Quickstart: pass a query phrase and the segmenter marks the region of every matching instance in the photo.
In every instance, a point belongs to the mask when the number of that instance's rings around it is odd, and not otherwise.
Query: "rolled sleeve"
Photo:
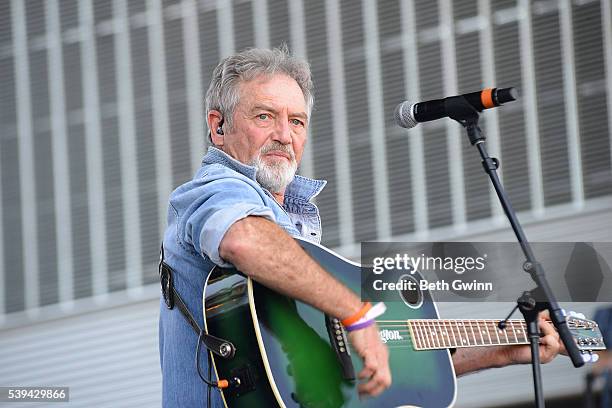
[[[200,234],[200,250],[210,258],[212,262],[222,267],[231,267],[232,265],[221,258],[219,254],[219,248],[221,241],[230,227],[236,222],[248,216],[262,216],[274,222],[275,218],[272,210],[266,207],[256,207],[249,203],[239,203],[216,211],[204,224]]]
[[[264,192],[257,186],[255,182],[237,173],[226,170],[212,171],[201,179],[195,180],[176,191],[171,199],[171,204],[176,210],[178,218],[177,233],[177,239],[220,266],[225,267],[233,266],[221,258],[219,254],[219,246],[228,229],[236,222],[248,216],[260,216],[276,223],[276,217],[273,211],[266,203],[267,198]]]

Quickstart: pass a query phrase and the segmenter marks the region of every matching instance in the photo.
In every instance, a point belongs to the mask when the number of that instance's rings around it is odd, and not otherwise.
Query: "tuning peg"
[[[594,363],[598,361],[599,359],[599,355],[590,351],[586,352],[582,351],[582,357],[584,362],[587,363]]]

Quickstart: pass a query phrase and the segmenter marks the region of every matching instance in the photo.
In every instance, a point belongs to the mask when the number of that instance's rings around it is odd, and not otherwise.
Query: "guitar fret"
[[[518,344],[519,342],[519,340],[517,336],[515,325],[515,321],[510,321],[510,325],[512,328],[512,332],[514,336],[515,340],[515,343]]]
[[[475,345],[482,345],[483,343],[482,336],[479,330],[479,327],[477,321],[471,321],[470,324],[470,329],[472,333],[473,341]],[[478,335],[480,335],[480,339],[479,340]]]
[[[417,324],[419,335],[421,342],[421,347],[424,349],[428,348],[427,347],[426,336],[425,338],[424,333],[422,327],[422,322],[418,320]]]
[[[499,329],[499,325],[498,327],[499,322],[494,322],[495,326],[498,329],[496,330],[500,330],[504,333],[506,340],[506,344],[510,344],[510,340],[509,340],[507,331],[508,329],[507,325],[505,326],[503,330]]]
[[[510,339],[508,336],[508,326],[507,324],[504,328],[504,336],[506,336],[506,344],[511,344]],[[499,322],[494,325],[497,326],[499,329]]]
[[[420,336],[423,344],[423,348],[426,349],[430,348],[428,343],[427,338],[423,329],[423,324],[424,324],[422,320],[420,320],[416,323],[418,323],[418,327],[419,333]]]
[[[452,347],[456,347],[460,344],[457,341],[455,334],[455,329],[456,328],[452,327],[452,323],[453,322],[449,321],[449,324],[451,328],[451,333],[453,337],[453,342]]]
[[[497,344],[500,345],[502,344],[499,336],[499,332],[494,326],[493,328],[494,332],[497,338]],[[495,323],[490,321],[489,324],[489,328],[491,325],[492,322],[493,324]],[[488,327],[487,330],[490,330]]]
[[[516,343],[520,343],[520,341],[517,335],[517,330],[515,326],[516,322],[517,321],[512,321],[512,326],[514,335],[516,342]]]
[[[482,330],[482,325],[480,321],[476,320],[475,322],[476,328],[481,338],[481,345],[484,345],[488,343],[485,340],[485,334],[483,328]]]
[[[412,339],[413,347],[417,350],[419,349],[418,340],[416,334],[413,329],[413,325],[411,321],[407,319],[406,324],[407,324],[409,337]]]
[[[453,334],[454,342],[454,347],[458,347],[462,345],[462,340],[458,322],[456,319],[452,319],[454,320],[449,320],[449,324],[451,328]]]
[[[427,320],[423,320],[423,324],[424,334],[425,335],[428,342],[428,346],[432,349],[434,345],[432,336],[431,335],[429,328],[429,321]]]
[[[446,337],[446,344],[445,342],[446,347],[451,347],[453,346],[453,342],[450,337],[450,333],[452,330],[452,326],[451,328],[448,320],[442,320],[442,324],[444,327],[444,334]]]
[[[525,323],[521,322],[520,326],[519,333],[522,333],[524,340],[522,340],[526,343],[530,343],[529,342],[527,331],[527,328]]]
[[[485,331],[483,328],[483,324],[486,329],[486,323],[483,321],[482,323],[478,323],[479,327],[479,330],[481,331],[481,335],[482,337],[485,332]],[[485,342],[483,336],[483,344],[493,345],[492,344],[494,343],[492,341],[489,333],[487,329],[486,334],[488,338],[488,343]]]
[[[433,339],[431,339],[431,337],[428,332],[427,321],[425,320],[422,321],[423,325],[422,326],[425,337],[429,349],[435,348],[433,346]]]
[[[475,333],[474,334],[473,325],[470,321],[470,328],[472,335],[472,337],[474,345],[476,345],[478,344]]]
[[[425,347],[429,349],[430,347],[429,339],[428,338],[425,334],[425,331],[423,327],[424,326],[424,322],[422,321],[423,320],[419,321],[419,329],[423,338]]]
[[[496,333],[498,340],[499,344],[510,344],[509,340],[507,335],[506,328],[502,329],[500,329],[498,323],[500,322],[492,320],[490,323],[492,328]],[[505,341],[504,339],[505,336]]]
[[[416,333],[416,330],[414,330],[414,326],[413,321],[409,320],[405,322],[408,326],[408,331],[412,339],[412,343],[413,347],[417,350],[422,347],[419,344],[419,339]]]
[[[523,329],[524,327],[521,321],[515,321],[514,324],[519,326],[517,328],[515,325],[515,336],[517,337],[517,341],[521,343],[527,340],[526,336],[525,338],[525,333]]]
[[[466,326],[465,321],[460,321],[460,325],[461,325],[465,333],[465,337],[466,336],[463,340],[463,343],[467,342],[467,345],[470,346],[471,346],[471,344],[469,340],[469,337]]]
[[[451,347],[451,341],[449,333],[449,328],[446,320],[442,320],[442,324],[444,329],[445,340],[445,346],[447,347]]]
[[[439,320],[438,319],[436,326],[437,340],[438,338],[439,346],[440,348],[444,348],[446,347],[446,343],[444,341],[444,334],[443,336],[444,331]]]
[[[415,331],[415,333],[418,339],[418,343],[421,349],[424,349],[424,342],[422,336],[418,327],[418,322],[414,321],[416,322],[413,322],[413,326]]]
[[[494,343],[491,337],[491,335],[488,327],[487,326],[486,320],[483,320],[484,327],[486,328],[486,332],[489,340],[489,344],[494,345]]]
[[[442,348],[445,347],[444,339],[443,334],[444,332],[441,326],[440,320],[436,320],[435,323],[437,327],[436,329],[438,334],[438,336],[437,336],[439,344]]]
[[[478,321],[474,321],[472,326],[474,327],[475,325],[476,335],[477,333],[480,337],[479,345],[483,345],[485,344],[482,332],[480,329],[480,325],[479,325]]]
[[[445,321],[441,319],[440,324],[441,329],[442,333],[442,336],[444,340],[444,347],[446,348],[450,347],[451,342],[450,341],[449,333],[448,328]]]
[[[433,340],[429,332],[428,322],[427,320],[423,320],[422,322],[423,332],[425,336],[429,348],[431,348],[433,345]]]
[[[435,329],[435,325],[434,321],[430,321],[429,323],[428,321],[428,328],[432,337],[432,342],[436,348],[440,348],[440,342]],[[437,346],[436,346],[435,342],[437,341]]]
[[[410,320],[408,322],[407,321],[411,336],[414,342],[413,343],[415,349],[417,350],[421,349],[420,338],[417,331],[415,327],[415,322]]]
[[[456,332],[457,326],[453,320],[447,320],[448,326],[449,327],[450,327],[451,334],[453,335],[453,342],[451,343],[453,347],[457,347],[459,344],[458,340],[457,342],[457,337]]]

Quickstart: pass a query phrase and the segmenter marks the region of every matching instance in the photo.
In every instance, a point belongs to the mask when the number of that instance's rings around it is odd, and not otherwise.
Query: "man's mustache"
[[[273,142],[269,144],[264,146],[261,150],[261,155],[263,155],[273,151],[277,151],[281,152],[286,153],[290,156],[291,160],[295,161],[295,155],[291,145],[286,145],[279,142]]]

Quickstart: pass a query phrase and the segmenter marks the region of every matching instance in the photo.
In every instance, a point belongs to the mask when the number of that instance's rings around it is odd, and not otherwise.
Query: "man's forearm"
[[[324,270],[281,228],[272,222],[261,217],[250,216],[233,224],[225,235],[219,247],[219,252],[222,258],[230,262],[238,269],[258,282],[276,291],[309,304],[333,316],[343,318],[354,314],[360,307],[361,302],[357,295]]]
[[[483,347],[459,348],[453,355],[452,359],[456,375],[459,376],[484,369],[504,366],[510,364],[503,347]]]

